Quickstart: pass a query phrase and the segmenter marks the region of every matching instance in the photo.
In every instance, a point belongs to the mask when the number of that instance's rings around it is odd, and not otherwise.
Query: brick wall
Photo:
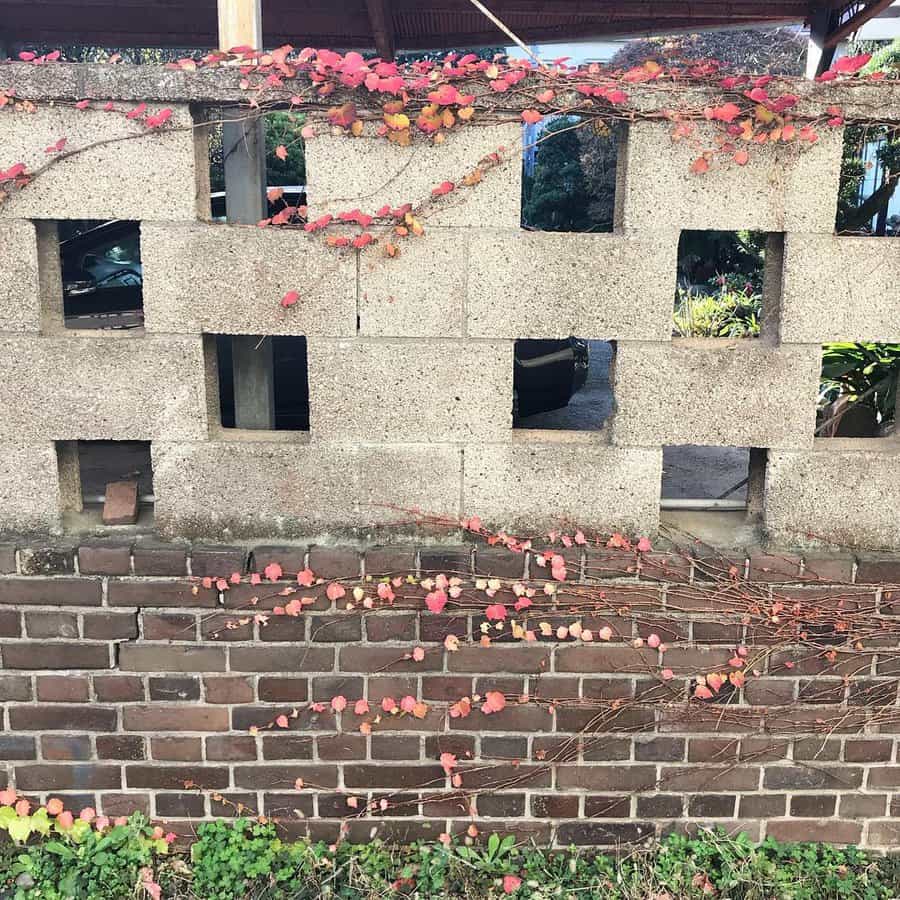
[[[498,527],[541,530],[563,516],[597,530],[631,529],[652,535],[658,527],[662,446],[679,443],[760,448],[769,452],[761,516],[773,541],[899,548],[899,439],[831,441],[813,438],[822,341],[900,340],[900,311],[894,289],[900,270],[898,242],[834,236],[842,128],[822,129],[819,141],[800,154],[789,146],[756,150],[747,166],[716,167],[702,178],[689,174],[692,142],[673,143],[663,122],[632,122],[619,158],[615,234],[525,233],[519,227],[521,166],[515,152],[474,190],[428,216],[426,239],[405,244],[400,258],[332,249],[304,232],[210,224],[204,109],[246,99],[234,71],[187,73],[142,66],[6,65],[7,86],[38,103],[34,114],[3,113],[0,160],[44,161],[44,148],[66,134],[69,148],[113,140],[57,165],[0,208],[4,254],[0,271],[0,530],[60,530],[62,509],[74,504],[57,471],[54,442],[99,439],[151,441],[157,526],[167,535],[218,539],[307,538],[406,520],[387,507],[420,508],[454,517],[476,513]],[[338,208],[417,200],[448,176],[458,177],[499,145],[517,147],[520,125],[500,123],[454,131],[440,147],[421,140],[409,148],[322,132],[306,148],[311,214]],[[768,314],[759,341],[672,340],[671,325],[679,229],[760,229],[787,238],[765,285]],[[48,220],[113,217],[141,221],[146,329],[101,334],[62,328],[58,264]],[[617,341],[614,416],[601,433],[520,431],[512,428],[514,340],[570,336]],[[270,434],[221,428],[212,334],[305,335],[309,347],[310,431]],[[798,110],[820,112],[833,102],[852,115],[900,120],[897,85],[797,85]],[[85,97],[154,101],[174,109],[171,128],[138,140],[125,117],[48,102]],[[300,289],[302,302],[286,312],[277,303],[287,289]],[[634,87],[636,102],[662,104],[658,89]]]
[[[546,572],[531,555],[473,545],[373,548],[363,555],[353,547],[227,547],[140,542],[42,545],[28,542],[0,547],[1,779],[35,799],[58,796],[114,814],[140,808],[185,833],[201,818],[235,814],[234,803],[283,819],[287,830],[332,840],[343,826],[354,839],[431,837],[470,826],[567,844],[613,844],[713,822],[760,837],[846,841],[881,847],[896,844],[900,788],[898,679],[900,668],[900,561],[895,557],[818,557],[602,550],[563,549],[569,577],[554,601],[540,591],[521,622],[612,629],[609,643],[542,637],[535,643],[511,642],[507,626],[488,648],[480,645],[487,602],[511,602],[515,583],[541,586]],[[696,675],[723,668],[739,646],[748,647],[748,680],[723,703],[688,701]],[[462,595],[438,615],[424,610],[422,578],[439,573],[461,577]],[[462,697],[500,690],[508,699],[503,712],[453,718],[448,708]],[[271,614],[306,565],[323,581],[292,596],[312,598],[298,617]],[[774,623],[778,605],[819,611],[801,635]],[[384,697],[413,697],[427,706],[422,716],[375,714]],[[378,582],[388,575],[409,574],[392,602],[354,598],[354,585],[374,599]],[[289,575],[277,583],[248,584],[247,574],[278,561]],[[438,763],[442,751],[456,754],[464,784],[456,791]],[[202,579],[236,574],[244,577],[226,590],[204,588]],[[478,587],[478,576],[500,580],[492,601]],[[632,643],[659,634],[666,652]],[[325,589],[338,580],[347,594],[332,603]],[[363,718],[352,711],[362,697],[374,710]],[[330,700],[346,696],[348,709],[333,713]],[[448,633],[460,637],[459,651],[444,649]],[[835,639],[834,622],[846,619],[850,629]],[[288,729],[271,725],[279,715],[288,715]],[[422,662],[409,657],[416,645],[426,651]],[[659,665],[672,669],[670,681],[660,679]],[[264,627],[251,619],[260,613],[271,616]]]

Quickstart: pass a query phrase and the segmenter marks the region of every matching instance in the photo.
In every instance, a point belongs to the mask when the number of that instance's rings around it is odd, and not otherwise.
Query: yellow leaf
[[[363,122],[358,119],[352,123],[350,130],[353,135],[358,137],[362,134],[363,130]]]
[[[475,111],[474,107],[470,106],[466,106],[459,109],[457,114],[460,120],[465,121],[469,121],[473,116]]]

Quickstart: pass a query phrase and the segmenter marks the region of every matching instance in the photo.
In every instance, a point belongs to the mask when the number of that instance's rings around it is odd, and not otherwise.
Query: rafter
[[[825,40],[825,47],[835,47],[843,40],[881,12],[893,4],[893,0],[874,0],[872,2],[859,9],[844,22],[829,33]]]

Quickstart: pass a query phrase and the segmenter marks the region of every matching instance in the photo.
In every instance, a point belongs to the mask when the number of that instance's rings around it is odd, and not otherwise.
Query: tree
[[[584,231],[589,229],[588,196],[580,156],[580,147],[576,131],[579,118],[566,116],[556,119],[548,125],[540,136],[533,175],[523,178],[523,225],[537,230],[558,231]]]

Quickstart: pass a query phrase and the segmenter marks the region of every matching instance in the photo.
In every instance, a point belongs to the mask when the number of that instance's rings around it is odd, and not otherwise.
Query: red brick
[[[210,707],[186,705],[145,705],[125,707],[123,711],[123,726],[126,731],[229,731],[229,718],[227,709],[220,707]]]
[[[393,734],[373,734],[370,739],[371,743],[371,755],[373,759],[392,760],[405,759],[417,761],[420,757],[420,736],[408,736]]]
[[[550,671],[550,650],[543,647],[526,646],[481,648],[483,647],[464,647],[448,656],[448,668],[453,672],[489,673],[494,672],[503,672],[533,674]],[[441,654],[437,653],[436,657],[439,663]],[[427,663],[430,654],[425,657]]]
[[[675,552],[671,553],[651,551],[639,555],[639,577],[644,580],[650,580],[671,583],[685,583],[690,580],[692,565],[692,560],[689,556]]]
[[[367,741],[364,735],[358,734],[338,734],[336,735],[321,735],[316,738],[316,745],[319,759],[326,762],[365,759],[367,754]]]
[[[528,740],[526,736],[493,735],[484,735],[481,741],[481,758],[486,759],[502,759],[509,760],[514,759],[519,760],[528,758]]]
[[[327,579],[359,579],[361,568],[360,552],[351,548],[339,547],[315,546],[309,550],[308,564],[310,569],[319,577]]]
[[[66,761],[89,760],[92,756],[91,742],[87,735],[42,735],[41,740],[42,755],[44,760],[51,761]]]
[[[268,642],[281,642],[305,643],[307,639],[307,628],[309,623],[306,617],[279,616],[270,618],[267,624],[259,626],[259,633],[261,640]]]
[[[595,707],[582,707],[566,706],[556,709],[557,730],[561,732],[607,732],[640,730],[641,731],[652,731],[655,718],[653,710],[648,708],[599,709]]]
[[[685,756],[685,747],[686,741],[682,738],[659,737],[648,740],[642,739],[634,739],[635,760],[642,761],[675,762],[682,761]]]
[[[96,739],[97,754],[99,759],[136,760],[141,760],[145,758],[144,738],[136,735],[116,735],[98,735]]]
[[[153,608],[158,607],[213,607],[217,605],[217,593],[213,590],[198,589],[195,595],[194,590],[197,585],[188,580],[140,580],[110,579],[108,587],[108,602],[110,606],[128,607],[133,606]]]
[[[149,794],[130,793],[103,793],[101,797],[100,808],[103,814],[109,817],[128,816],[135,812],[140,812],[149,817],[150,813],[150,799]]]
[[[524,581],[525,575],[526,554],[498,547],[492,548],[478,546],[475,551],[475,564],[474,571],[478,575],[490,578],[491,577]]]
[[[454,676],[423,676],[422,681],[422,696],[425,700],[454,702],[464,696],[470,695],[472,691],[472,677]],[[370,691],[372,683],[370,678]]]
[[[795,795],[790,798],[789,814],[797,818],[812,817],[816,818],[831,816],[835,814],[837,802],[837,795],[830,795],[819,794],[815,795]]]
[[[245,732],[254,727],[263,728],[271,725],[279,714],[290,712],[284,705],[273,705],[269,706],[245,706],[233,708],[231,713],[232,721],[232,730],[236,731]],[[335,715],[329,710],[319,713],[307,708],[300,709],[296,718],[289,716],[289,728],[294,731],[335,731]]]
[[[73,669],[110,669],[109,644],[30,642],[22,642],[16,644],[4,643],[2,647],[3,667],[10,669],[56,670]]]
[[[122,640],[136,638],[138,634],[137,614],[133,613],[109,613],[83,616],[83,633],[85,638],[112,640]]]
[[[411,640],[415,639],[417,615],[413,614],[376,614],[365,617],[367,639],[374,642]]]
[[[554,723],[553,716],[546,708],[533,705],[519,706],[510,703],[501,711],[488,715],[473,715],[463,718],[450,719],[451,728],[460,730],[489,731],[519,731],[532,733],[552,731]]]
[[[530,799],[530,807],[531,815],[540,818],[576,818],[578,814],[579,800],[578,796],[568,796],[560,794],[533,794]]]
[[[198,737],[155,737],[150,740],[151,756],[155,760],[185,762],[198,761],[202,760],[202,740]]]
[[[191,571],[194,576],[201,577],[227,577],[236,572],[243,573],[247,571],[248,552],[242,548],[233,546],[195,545],[191,551]]]
[[[16,545],[13,543],[2,543],[0,546],[0,573],[5,574],[16,574]]]
[[[121,647],[119,653],[119,667],[124,671],[153,672],[157,671],[194,672],[226,671],[226,651],[224,647],[212,647],[142,644],[126,644]]]
[[[84,790],[117,788],[121,786],[120,766],[110,765],[68,765],[62,764],[54,765],[29,764],[16,767],[16,782],[18,790],[29,791]]]
[[[414,548],[406,547],[387,547],[379,547],[367,548],[365,552],[365,567],[366,575],[377,579],[379,576],[415,574],[416,570],[415,558],[416,553]]]
[[[637,554],[632,551],[619,550],[587,549],[585,553],[584,569],[585,579],[589,581],[601,579],[628,577],[634,577],[638,571],[638,561]],[[563,552],[568,563],[571,555],[575,559],[575,555],[571,550]],[[532,578],[536,570],[532,568]],[[567,567],[572,568],[571,564]]]
[[[588,790],[641,792],[656,790],[656,766],[648,765],[609,766],[560,765],[557,771],[557,787],[564,789],[584,789]]]
[[[295,766],[265,765],[249,766],[235,765],[234,770],[234,783],[239,788],[262,789],[271,789],[280,786],[293,786],[297,778],[303,778],[304,782],[319,788],[336,788],[338,773],[337,767],[333,766],[303,764]]]
[[[138,515],[138,483],[134,480],[107,483],[105,489],[105,499],[101,517],[104,524],[109,525],[128,525],[136,523]]]
[[[103,543],[81,544],[78,549],[79,570],[81,574],[108,575],[126,575],[130,573],[131,565],[131,544],[118,545]]]
[[[128,788],[184,790],[186,782],[192,782],[204,790],[226,788],[229,784],[229,773],[227,767],[217,767],[206,765],[148,765],[139,764],[124,766],[126,781]]]
[[[524,794],[512,794],[498,792],[494,793],[485,793],[478,796],[476,800],[478,816],[490,817],[510,817],[523,816],[525,812],[526,799]]]
[[[306,546],[261,546],[253,548],[250,563],[250,570],[262,574],[270,564],[279,564],[283,571],[282,579],[293,580],[297,573],[303,570],[306,566],[306,560],[307,550]]]
[[[573,646],[560,648],[556,653],[555,668],[556,672],[605,673],[632,672],[645,673],[657,670],[658,652],[646,648],[638,649],[630,647],[597,647]]]
[[[723,818],[734,818],[737,799],[736,795],[730,794],[701,794],[689,797],[688,808],[688,815],[694,817],[710,818],[714,817]]]
[[[829,583],[849,583],[852,579],[854,561],[851,556],[843,556],[835,555],[819,557],[806,556],[804,560],[804,570],[801,580],[806,581],[815,581]]]
[[[155,797],[156,817],[193,818],[201,818],[205,816],[205,798],[203,794],[193,793],[158,793]]]
[[[79,677],[71,676],[37,676],[36,681],[37,698],[39,701],[68,703],[73,702],[86,702],[89,698],[89,679],[85,677]]]
[[[816,789],[829,790],[854,788],[862,785],[863,769],[844,765],[832,767],[792,766],[767,766],[764,775],[764,787],[768,789],[783,790],[797,790]]]
[[[138,539],[133,548],[133,563],[135,575],[153,576],[184,576],[187,572],[187,545],[161,542],[154,539]]]
[[[720,767],[706,764],[686,767],[671,766],[661,768],[660,789],[667,791],[751,791],[756,790],[759,783],[759,766],[734,766]]]
[[[39,546],[28,546],[19,548],[19,563],[21,572],[26,575],[40,576],[45,575],[62,575],[74,573],[75,548],[73,544],[61,542]]]
[[[313,701],[328,701],[336,695],[341,694],[347,697],[350,703],[364,695],[365,687],[362,677],[338,676],[329,675],[325,676],[316,676],[312,679],[311,692]]]
[[[440,574],[465,576],[470,575],[472,562],[472,548],[466,545],[436,545],[422,548],[419,552],[420,567],[423,577],[432,574]]]
[[[362,622],[361,616],[354,614],[344,614],[333,616],[310,616],[309,633],[311,641],[324,643],[337,642],[352,642],[361,640]]]
[[[638,796],[637,801],[637,815],[641,817],[662,818],[675,818],[679,819],[683,818],[684,797],[680,795],[657,794],[649,796]]]
[[[0,701],[26,701],[32,699],[31,677],[25,676],[0,675]]]
[[[201,640],[221,643],[236,642],[241,641],[245,642],[254,640],[254,624],[250,615],[243,616],[233,612],[201,616],[200,627]],[[301,629],[299,639],[303,641],[304,637],[305,620],[298,620]],[[266,633],[269,628],[260,630]]]
[[[40,579],[35,578],[8,578],[0,580],[0,605],[95,606],[101,605],[101,584],[99,580],[91,579],[69,578]]]
[[[252,672],[332,671],[334,662],[334,649],[322,647],[257,647],[230,647],[230,666],[232,671]]]
[[[93,679],[94,689],[97,700],[104,702],[121,702],[144,700],[144,687],[140,678],[136,676],[114,675],[95,675]]]
[[[739,816],[743,818],[758,818],[781,817],[785,815],[787,797],[783,794],[766,794],[762,795],[741,795],[739,802]]]
[[[53,612],[43,612],[29,611],[24,614],[26,633],[30,638],[75,638],[79,637],[78,624],[78,618],[75,613]]]
[[[372,671],[409,672],[435,671],[443,668],[443,651],[428,653],[422,662],[416,662],[411,657],[411,648],[397,647],[345,646],[340,649],[340,671],[368,673]]]
[[[766,827],[766,835],[780,841],[801,842],[826,842],[832,844],[859,844],[863,828],[860,823],[833,819],[821,820],[785,819],[785,820],[769,820]]]
[[[231,677],[226,676],[214,677],[203,677],[206,699],[208,703],[248,703],[254,701],[254,691],[249,679],[237,676]]]
[[[870,740],[846,741],[844,747],[844,760],[848,762],[866,763],[871,762],[887,762],[892,759],[893,741],[885,738],[885,740]]]
[[[692,738],[689,743],[688,754],[688,761],[695,762],[728,763],[737,758],[739,743],[737,739],[719,738]]]
[[[36,758],[36,742],[34,737],[19,735],[0,735],[0,759],[5,760],[27,760]]]
[[[196,639],[196,617],[191,614],[169,614],[141,612],[144,639],[150,641],[160,640],[171,641],[192,641]]]
[[[157,700],[162,701],[183,701],[198,700],[200,696],[200,683],[199,678],[186,676],[167,676],[165,677],[151,677],[148,681],[149,697],[151,701]]]
[[[245,761],[257,759],[257,751],[256,740],[250,736],[213,736],[206,739],[206,749],[207,759],[213,761]]]
[[[263,739],[263,759],[268,760],[311,760],[313,756],[314,739],[312,735],[294,734],[280,734],[276,735],[266,735]]]
[[[859,559],[856,577],[856,584],[879,584],[900,585],[900,556],[891,556],[893,557],[881,558],[867,557]]]
[[[749,569],[748,580],[752,582],[768,582],[781,583],[797,581],[799,577],[801,557],[793,554],[751,554],[749,562]]]
[[[446,779],[442,768],[438,764],[392,766],[381,763],[371,764],[352,764],[344,766],[344,783],[348,789],[374,788],[433,788],[443,787]]]

